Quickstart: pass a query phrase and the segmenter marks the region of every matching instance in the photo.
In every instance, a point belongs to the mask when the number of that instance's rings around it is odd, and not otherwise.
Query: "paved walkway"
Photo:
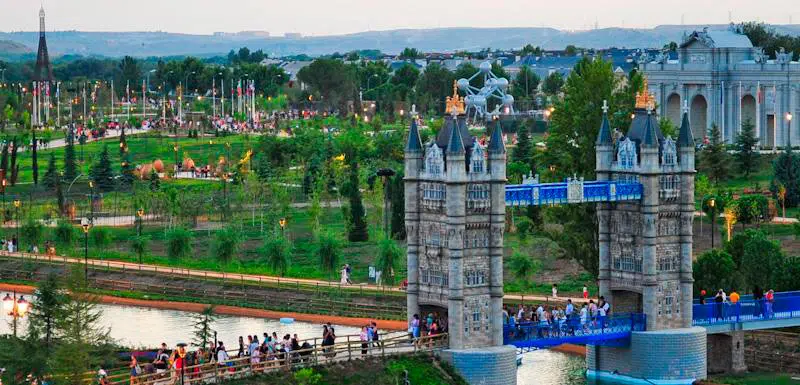
[[[349,285],[328,281],[294,278],[285,278],[263,275],[233,273],[159,266],[157,265],[108,260],[88,259],[89,265],[97,267],[139,271],[146,271],[196,277],[222,279],[232,279],[244,281],[290,285],[299,285],[319,287],[333,287],[348,290],[366,290],[380,292],[391,292],[402,293],[406,290],[399,287],[380,286],[366,283]],[[0,251],[2,257],[75,264],[84,264],[84,259],[62,256],[49,256],[41,254],[34,254]],[[561,297],[555,298],[548,296],[529,294],[507,294],[503,297],[506,301],[525,302],[563,303],[569,298],[575,303],[582,303],[584,298],[570,297]]]
[[[66,145],[66,138],[61,138],[59,139],[55,139],[48,142],[47,147],[42,148],[41,146],[38,146],[37,149],[42,150],[48,150],[46,149],[65,147]],[[104,137],[98,138],[93,138],[87,141],[87,143],[100,140],[112,138],[119,137],[121,133],[121,130],[111,129],[107,129]],[[126,129],[126,135],[133,135],[148,132],[150,129]],[[26,151],[27,147],[20,147],[21,150]],[[77,138],[76,143],[77,145]]]

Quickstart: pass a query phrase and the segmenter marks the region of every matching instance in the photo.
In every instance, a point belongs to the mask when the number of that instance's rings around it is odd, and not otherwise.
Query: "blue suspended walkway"
[[[606,317],[598,317],[581,321],[580,317],[574,315],[567,319],[550,322],[524,322],[514,325],[504,325],[504,344],[513,345],[523,351],[548,348],[564,344],[619,346],[626,346],[630,341],[631,331],[645,331],[646,325],[644,314],[618,314]]]
[[[608,181],[584,181],[578,178],[568,178],[565,182],[555,183],[538,183],[538,177],[524,180],[524,184],[516,185],[506,185],[505,190],[505,200],[507,206],[530,206],[570,204],[594,202],[611,202],[641,200],[643,188],[640,182]]]
[[[764,299],[753,300],[751,296],[742,296],[745,298],[734,304],[728,302],[714,304],[714,297],[707,299],[707,304],[693,304],[693,325],[705,327],[710,334],[742,330],[754,330],[769,329],[785,327],[800,326],[800,292],[787,292],[785,293],[774,293],[774,300],[770,302]]]

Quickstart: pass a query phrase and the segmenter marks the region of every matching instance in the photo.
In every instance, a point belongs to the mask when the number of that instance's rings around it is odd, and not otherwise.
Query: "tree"
[[[118,84],[126,85],[129,84],[135,89],[136,85],[140,82],[141,76],[141,72],[138,61],[132,57],[126,56],[120,61],[119,68],[120,72],[120,76]]]
[[[51,152],[48,160],[48,164],[46,172],[44,176],[44,185],[49,189],[54,189],[57,183],[60,183],[60,178],[58,174],[58,170],[56,165],[56,161],[54,152]]]
[[[525,164],[529,166],[530,170],[534,171],[535,167],[533,155],[533,149],[529,130],[526,124],[522,123],[518,126],[517,143],[511,155],[511,162],[515,162]]]
[[[109,229],[105,227],[93,226],[90,231],[90,236],[94,245],[100,249],[105,249],[111,242],[111,234]]]
[[[211,327],[216,319],[213,306],[206,306],[200,314],[199,313],[194,316],[194,326],[192,344],[195,346],[200,347],[205,349],[213,339],[214,331]]]
[[[714,291],[718,288],[730,288],[732,283],[731,279],[736,269],[735,264],[730,254],[722,250],[717,249],[713,249],[700,255],[693,264],[694,289],[697,294],[702,290]]]
[[[167,255],[173,259],[178,259],[190,257],[192,253],[192,244],[193,234],[188,230],[182,227],[175,227],[167,232]]]
[[[288,239],[282,236],[274,236],[266,239],[264,244],[260,251],[270,269],[281,276],[284,276],[289,267],[292,254],[292,246]]]
[[[312,91],[318,92],[321,96],[323,102],[329,106],[337,106],[342,105],[345,99],[352,96],[356,87],[355,66],[346,65],[341,61],[333,59],[317,59],[307,66],[298,71],[297,76],[298,80],[308,85]]]
[[[454,75],[446,68],[436,63],[431,63],[419,77],[416,85],[417,103],[421,111],[434,111],[436,116],[444,113],[445,104],[444,102],[446,97],[452,94],[452,90]]]
[[[33,220],[29,218],[26,222],[22,225],[21,232],[22,241],[26,244],[32,246],[37,244],[40,242],[44,232],[44,227],[41,222]]]
[[[564,79],[560,72],[553,72],[545,78],[543,85],[543,92],[548,95],[557,95],[561,90],[564,84]]]
[[[388,237],[385,237],[379,241],[378,248],[378,255],[376,261],[376,270],[381,272],[381,283],[393,286],[395,282],[395,268],[402,259],[403,254],[403,250],[397,245],[395,241]]]
[[[747,283],[751,288],[757,286],[764,288],[775,288],[781,280],[786,258],[778,242],[768,239],[766,235],[762,231],[754,234],[744,245],[742,257],[741,268]]]
[[[777,195],[781,185],[785,190],[784,206],[795,207],[800,203],[800,159],[791,148],[787,148],[787,150],[780,154],[773,162],[773,176],[770,186],[770,190]]]
[[[234,260],[240,246],[241,240],[239,230],[230,226],[220,230],[215,233],[214,241],[212,247],[212,254],[223,263],[227,264]]]
[[[395,71],[395,73],[391,80],[391,84],[395,85],[395,92],[399,100],[407,100],[413,89],[419,77],[419,71],[413,64],[405,63],[402,67]],[[386,107],[393,109],[392,105]]]
[[[31,141],[31,146],[32,176],[34,185],[38,185],[39,178],[39,174],[38,157],[37,150],[38,144],[36,136],[36,130],[32,128],[31,133],[32,138]]]
[[[736,152],[735,155],[740,171],[747,177],[755,170],[758,164],[759,154],[757,150],[758,140],[755,134],[755,127],[751,120],[749,119],[743,122],[741,132],[737,135],[735,143]]]
[[[36,330],[28,332],[38,336],[44,336],[44,344],[47,349],[52,349],[52,339],[56,332],[56,321],[63,311],[68,299],[66,294],[63,289],[57,275],[53,274],[49,274],[44,281],[39,284],[36,293],[36,306],[32,306],[29,315],[29,328]]]
[[[603,60],[584,58],[576,64],[564,85],[564,98],[557,100],[550,122],[550,134],[546,140],[547,150],[541,154],[542,163],[554,166],[557,179],[573,173],[589,180],[594,179],[596,162],[595,143],[602,120],[602,106],[605,99],[613,112],[620,108],[620,89],[610,63]],[[595,204],[578,204],[549,209],[556,222],[562,224],[564,230],[550,235],[566,252],[568,257],[578,262],[589,274],[597,275],[599,257],[597,231],[598,224]]]
[[[578,52],[579,48],[574,45],[570,45],[567,45],[565,49],[565,55],[568,56],[576,56]]]
[[[158,174],[155,170],[156,169],[152,169],[150,174],[149,177],[149,188],[151,192],[156,192],[160,190],[160,178]]]
[[[403,240],[406,238],[405,217],[405,192],[404,173],[401,169],[396,175],[392,177],[388,185],[389,191],[390,208],[391,212],[390,227],[391,238],[398,240]]]
[[[125,151],[122,156],[123,160],[121,165],[120,174],[120,181],[121,185],[125,188],[131,188],[136,178],[134,174],[135,168],[131,154],[127,151]]]
[[[518,251],[514,253],[509,261],[509,268],[513,275],[526,286],[531,278],[539,269],[541,266],[528,255]]]
[[[325,231],[317,235],[315,248],[315,252],[320,258],[320,264],[323,270],[328,273],[330,278],[337,269],[338,269],[342,255],[342,247],[343,247],[341,239],[332,232]]]
[[[360,189],[358,170],[358,162],[352,161],[350,166],[349,179],[346,188],[347,193],[349,197],[349,210],[350,216],[348,224],[348,240],[352,242],[363,242],[368,240],[369,236],[362,196]]]
[[[71,247],[77,237],[75,227],[70,223],[66,220],[59,220],[56,227],[55,231],[56,239],[60,245],[67,247]]]
[[[149,241],[150,241],[150,237],[143,235],[138,235],[131,239],[130,245],[131,249],[138,257],[139,262],[141,263],[143,255],[147,253]]]
[[[103,149],[97,162],[91,170],[90,175],[98,190],[104,192],[112,191],[114,188],[114,176],[110,156],[107,144]]]
[[[407,47],[403,49],[404,50],[400,53],[399,58],[402,60],[413,60],[421,56],[418,50],[414,48]]]
[[[63,174],[64,180],[70,183],[78,176],[75,154],[74,141],[74,134],[71,129],[67,135],[66,144],[64,152],[64,170]]]
[[[727,151],[721,136],[721,132],[716,124],[712,124],[709,134],[710,143],[702,153],[701,160],[706,173],[713,182],[718,183],[726,180],[729,176],[730,156]]]
[[[737,221],[744,225],[764,222],[770,219],[769,204],[767,197],[756,194],[744,195],[735,201],[734,208],[733,208],[736,215]]]
[[[541,80],[538,75],[531,70],[529,66],[523,65],[513,81],[511,89],[511,93],[517,101],[531,100],[535,97],[537,89]]]

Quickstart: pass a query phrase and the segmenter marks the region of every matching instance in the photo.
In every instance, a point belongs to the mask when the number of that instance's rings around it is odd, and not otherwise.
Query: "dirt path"
[[[284,278],[262,275],[230,273],[203,270],[176,268],[109,260],[94,260],[90,259],[88,263],[93,266],[129,270],[157,272],[175,274],[191,277],[226,279],[234,279],[242,281],[279,283],[284,284],[295,284],[319,287],[341,287],[345,289],[374,291],[379,292],[405,292],[405,290],[398,287],[383,287],[371,284],[343,285],[336,282],[323,281],[310,279]],[[549,296],[522,294],[506,294],[503,298],[507,301],[524,302],[528,304],[533,302],[558,303],[564,303],[569,298],[576,304],[584,302],[583,298],[571,297],[562,297],[554,298]],[[0,255],[15,258],[75,264],[84,264],[84,259],[60,256],[50,257],[45,255],[35,254],[10,253],[6,251],[0,251]]]
[[[379,320],[360,318],[285,312],[246,308],[224,305],[215,305],[215,313],[223,315],[274,319],[287,318],[292,318],[297,321],[321,324],[328,322],[339,325],[359,327],[364,325],[371,321],[375,321],[380,328],[391,330],[406,330],[408,326],[405,321]],[[99,297],[101,303],[113,305],[147,307],[168,310],[173,310],[199,313],[210,305],[195,303],[134,299],[103,295]],[[24,294],[33,294],[35,290],[34,286],[0,283],[0,291],[13,291]]]

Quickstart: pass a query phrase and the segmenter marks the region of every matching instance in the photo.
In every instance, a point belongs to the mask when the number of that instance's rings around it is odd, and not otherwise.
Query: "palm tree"
[[[280,236],[276,237],[268,238],[260,251],[261,255],[265,258],[267,264],[273,272],[277,273],[282,277],[288,269],[292,252],[292,244],[284,237]]]
[[[320,262],[322,269],[328,273],[329,277],[337,270],[342,256],[342,240],[337,236],[334,233],[326,231],[317,235],[316,252],[320,257]]]
[[[381,281],[393,285],[395,282],[394,268],[402,257],[403,252],[396,242],[390,238],[385,237],[379,241],[379,249],[376,264],[376,269],[381,272]]]

